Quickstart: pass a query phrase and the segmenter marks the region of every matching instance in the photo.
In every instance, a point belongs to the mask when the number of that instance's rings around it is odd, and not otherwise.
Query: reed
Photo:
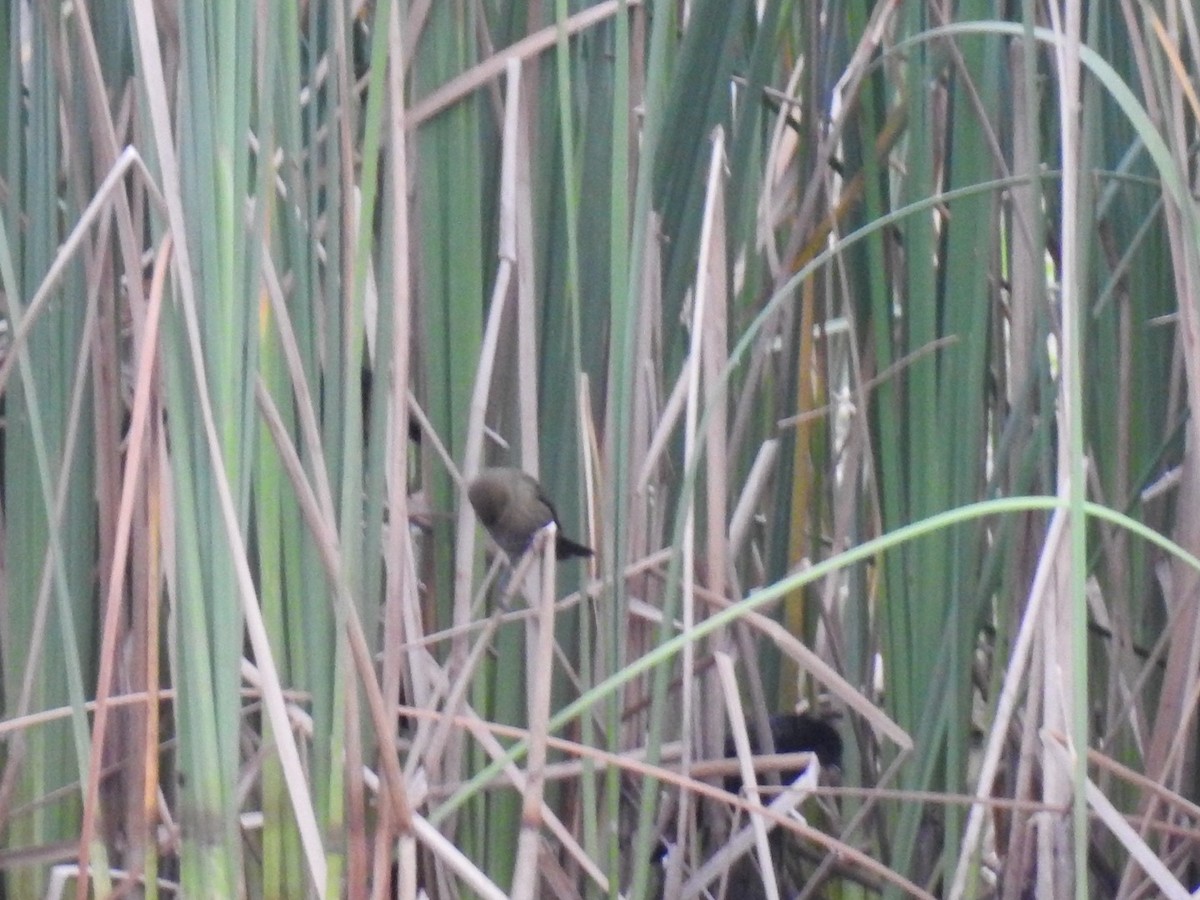
[[[93,1],[0,8],[0,296],[3,316],[0,565],[0,896],[227,896],[696,896],[1188,896],[1196,830],[1194,744],[1200,489],[1192,397],[1200,388],[1200,215],[1192,183],[1200,35],[1190,3],[1040,4],[791,3],[786,0],[179,3]],[[466,484],[484,465],[520,466],[540,481],[565,532],[597,550],[587,561],[495,560],[466,498]],[[776,798],[777,775],[723,759],[727,746],[765,750],[773,714],[801,709],[830,718],[843,739],[840,785],[810,766],[793,792]],[[748,786],[740,799],[722,790],[733,772]]]

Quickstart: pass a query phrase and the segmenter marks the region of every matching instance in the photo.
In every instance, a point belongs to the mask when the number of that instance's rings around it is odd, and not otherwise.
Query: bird
[[[485,468],[468,486],[468,498],[482,524],[498,546],[514,561],[527,551],[536,532],[552,521],[558,524],[555,509],[538,482],[524,471],[514,467]],[[567,537],[560,530],[556,534],[556,558],[562,560],[577,557],[589,557],[593,555],[592,549]]]
[[[826,721],[811,715],[802,714],[779,714],[768,717],[775,753],[792,753],[806,751],[814,753],[823,768],[836,768],[840,770],[843,751],[843,742],[837,730]],[[743,786],[740,777],[732,776],[726,780],[726,790],[736,794]],[[780,771],[780,782],[790,783],[800,776],[800,771]],[[725,754],[728,759],[736,755],[733,739],[731,735],[726,738]],[[748,727],[751,753],[757,754],[759,749],[754,730]]]

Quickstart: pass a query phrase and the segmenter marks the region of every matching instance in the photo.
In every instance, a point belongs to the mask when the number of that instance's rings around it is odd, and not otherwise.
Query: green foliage
[[[1090,8],[962,3],[943,21],[939,5],[825,2],[367,3],[90,3],[0,8],[0,294],[4,311],[0,703],[0,895],[39,896],[86,861],[97,896],[125,878],[190,896],[356,896],[396,874],[433,895],[687,896],[721,892],[1018,896],[1039,877],[1038,840],[1064,861],[1050,895],[1117,896],[1147,872],[1164,895],[1183,889],[1190,806],[1148,810],[1145,777],[1177,800],[1196,793],[1191,743],[1200,483],[1190,411],[1200,379],[1197,204],[1188,189],[1197,119],[1195,24],[1178,1],[1110,17]],[[800,706],[833,720],[845,743],[841,791],[822,780],[802,822],[759,809],[757,834],[722,787],[727,733],[769,734],[767,716]],[[466,500],[465,483],[484,464],[518,465],[539,477],[564,530],[597,550],[588,562],[492,561]],[[1146,816],[1140,839],[1121,828],[1116,810]]]

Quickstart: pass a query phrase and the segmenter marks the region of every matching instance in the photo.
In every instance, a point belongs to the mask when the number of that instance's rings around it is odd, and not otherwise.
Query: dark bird
[[[823,768],[836,767],[840,769],[843,750],[842,740],[836,729],[826,721],[807,714],[777,714],[769,718],[772,740],[776,753],[813,752]],[[731,777],[726,780],[726,790],[736,794],[742,787],[741,777]],[[786,784],[795,780],[803,770],[779,772],[780,781]],[[760,753],[752,723],[747,723],[752,754]],[[729,759],[736,755],[733,739],[730,735],[726,740],[725,754]]]
[[[485,468],[468,486],[468,497],[479,519],[494,541],[515,561],[527,550],[536,532],[551,521],[558,522],[554,508],[536,480],[519,469],[511,467]],[[568,538],[558,531],[556,535],[556,559],[593,556],[593,550]]]

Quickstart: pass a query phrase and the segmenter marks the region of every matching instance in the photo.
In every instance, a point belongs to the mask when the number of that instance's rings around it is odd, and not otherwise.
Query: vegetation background
[[[1195,707],[1200,691],[1200,460],[1193,410],[1200,405],[1200,204],[1196,201],[1199,28],[1191,0],[1040,3],[918,0],[488,0],[10,3],[0,5],[0,292],[4,314],[0,649],[0,896],[292,897],[713,896],[1187,897],[1200,876]],[[515,574],[492,571],[462,481],[487,462],[523,466],[546,485],[564,529],[597,549],[587,566],[528,555]],[[840,780],[810,765],[794,791],[724,792],[725,735],[763,734],[766,714],[800,709],[830,718],[846,744]]]

